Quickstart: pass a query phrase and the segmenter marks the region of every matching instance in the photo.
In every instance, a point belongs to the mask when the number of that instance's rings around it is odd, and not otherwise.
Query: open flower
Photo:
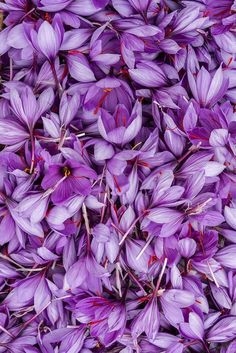
[[[126,321],[126,311],[125,306],[121,303],[101,297],[91,297],[79,301],[76,307],[74,315],[79,322],[83,323],[87,323],[90,328],[90,332],[93,337],[97,337],[101,343],[106,346],[109,346],[119,338],[122,336],[125,329]]]
[[[90,179],[96,179],[96,173],[90,168],[75,161],[70,160],[63,163],[59,164],[50,165],[48,171],[43,179],[42,183],[42,187],[46,190],[51,189],[52,194],[51,198],[54,203],[60,203],[66,200],[74,194],[77,194],[85,196],[89,194],[91,190],[91,183]]]
[[[85,97],[84,104],[84,109],[89,111],[93,110],[92,111],[95,116],[99,111],[100,108],[103,108],[112,113],[115,111],[117,104],[121,103],[125,105],[127,109],[131,110],[132,108],[133,93],[126,81],[120,79],[107,76],[107,77],[95,83],[89,88]]]

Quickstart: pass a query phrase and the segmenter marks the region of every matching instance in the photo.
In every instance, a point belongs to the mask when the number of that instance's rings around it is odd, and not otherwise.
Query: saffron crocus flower
[[[198,339],[202,340],[204,335],[204,328],[203,323],[201,319],[196,313],[193,312],[189,314],[189,322],[187,323],[181,323],[180,326],[180,330],[183,335],[188,338],[194,339]]]
[[[92,85],[88,90],[85,97],[84,104],[84,108],[89,111],[92,111],[95,116],[98,113],[100,108],[105,108],[108,112],[113,113],[115,110],[118,103],[124,104],[129,111],[131,110],[132,106],[133,92],[124,80],[116,79],[118,78],[114,78],[107,76],[109,77],[104,78]]]
[[[85,290],[89,290],[95,293],[102,293],[102,283],[106,283],[106,279],[108,278],[110,274],[104,267],[97,263],[93,254],[89,253],[82,257],[69,268],[65,276],[64,281],[64,289],[68,290],[69,289],[73,290],[77,288],[81,288]],[[91,280],[88,279],[91,278]]]
[[[9,310],[13,310],[17,309],[20,310],[25,308],[25,309],[29,306],[33,304],[34,296],[41,279],[39,275],[35,275],[35,276],[25,279],[19,281],[16,286],[9,294],[5,299],[5,303],[9,309]],[[25,293],[27,287],[27,294]],[[24,293],[26,294],[25,296]]]
[[[10,88],[9,96],[11,108],[13,112],[18,119],[23,125],[27,126],[31,133],[37,121],[47,110],[51,108],[54,100],[54,95],[53,91],[50,87],[46,90],[36,99],[35,95],[30,87],[25,85],[22,87]]]
[[[45,218],[48,207],[49,201],[49,196],[44,196],[44,193],[36,193],[38,194],[33,194],[25,198],[21,201],[17,207],[18,212],[24,217],[29,217],[31,222],[33,223],[37,223],[41,221]]]
[[[18,123],[13,119],[0,119],[0,136],[2,144],[9,146],[15,146],[17,150],[22,145],[30,138],[30,134],[29,133],[25,127]]]
[[[223,74],[222,67],[220,66],[213,75],[208,72],[204,67],[201,68],[196,77],[196,80],[190,70],[188,70],[188,78],[190,87],[193,95],[196,101],[203,107],[211,107],[223,97],[226,92],[228,88],[229,82],[228,84],[228,79],[225,78]]]
[[[43,22],[38,29],[38,31],[30,29],[28,26],[25,26],[25,31],[28,39],[31,43],[33,48],[37,51],[41,53],[52,63],[53,63],[57,55],[63,40],[64,29],[61,21],[61,17],[59,15],[55,15],[51,24],[47,21],[43,21]]]
[[[154,297],[148,303],[145,307],[137,316],[133,321],[132,323],[131,330],[133,336],[137,338],[139,336],[144,332],[145,332],[148,338],[152,340],[154,340],[156,337],[158,333],[160,324],[160,315],[159,310],[157,304],[157,299],[158,298]]]
[[[168,1],[146,0],[4,0],[0,5],[0,73],[1,81],[0,122],[0,353],[105,353],[175,353],[206,352],[235,353],[236,277],[236,187],[236,111],[236,38],[235,34],[236,4],[234,0],[200,0]]]
[[[221,319],[209,330],[209,331],[207,335],[207,340],[210,342],[228,342],[232,340],[236,336],[235,325],[235,317],[226,317]]]
[[[59,118],[62,126],[68,126],[68,125],[75,116],[80,106],[80,97],[77,93],[72,96],[69,95],[65,93],[63,93],[60,103],[59,112]]]
[[[53,353],[54,351],[53,345],[56,343],[60,345],[60,350],[64,351],[66,353],[75,352],[79,352],[83,346],[84,340],[86,338],[86,334],[85,327],[81,326],[82,327],[78,327],[74,326],[76,327],[71,327],[59,328],[51,332],[46,334],[43,338],[42,345],[43,352]]]
[[[123,145],[131,141],[138,133],[141,127],[142,121],[142,114],[141,103],[137,101],[130,115],[127,109],[124,105],[120,104],[117,107],[113,115],[113,116],[103,109],[101,111],[101,115],[98,120],[98,128],[100,133],[104,139],[112,143]]]
[[[51,198],[54,203],[60,203],[66,200],[74,194],[77,194],[85,196],[89,194],[91,190],[91,183],[90,179],[95,180],[97,176],[95,172],[90,168],[75,161],[69,160],[63,163],[59,164],[50,165],[48,171],[42,181],[42,186],[44,190],[48,190],[52,194]]]
[[[67,62],[70,74],[73,78],[80,82],[94,82],[96,79],[92,70],[85,56],[81,53],[74,53],[72,52],[68,54],[67,58]]]
[[[119,251],[119,245],[118,238],[111,228],[107,225],[100,223],[94,227],[93,232],[94,237],[92,242],[91,247],[98,262],[100,262],[104,255],[104,253],[111,263],[113,263],[118,255]]]
[[[190,37],[189,40],[191,40],[191,34],[195,33],[194,34],[194,36],[198,36],[199,32],[195,31],[197,27],[203,29],[208,27],[211,23],[208,18],[207,16],[203,17],[199,16],[199,8],[196,7],[198,6],[193,7],[189,6],[189,7],[183,9],[179,12],[174,21],[172,27],[173,28],[171,32],[170,31],[171,36],[180,35],[186,35],[187,38]]]
[[[90,298],[82,299],[76,306],[74,314],[75,318],[81,323],[85,323],[89,326],[91,335],[94,337],[97,337],[102,344],[107,347],[109,346],[122,336],[125,329],[126,321],[126,311],[125,306],[121,303],[114,301],[101,297],[92,297]]]
[[[144,61],[137,64],[135,69],[131,69],[130,68],[129,73],[132,79],[139,84],[144,86],[145,87],[158,87],[165,86],[167,82],[167,79],[163,71],[157,64],[149,62]]]

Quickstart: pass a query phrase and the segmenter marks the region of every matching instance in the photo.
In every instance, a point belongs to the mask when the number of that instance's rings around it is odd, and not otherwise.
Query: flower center
[[[24,172],[30,174],[30,168],[26,167],[24,170]]]
[[[71,172],[69,168],[66,166],[62,168],[64,169],[63,170],[64,176],[68,177],[69,175],[70,177]]]

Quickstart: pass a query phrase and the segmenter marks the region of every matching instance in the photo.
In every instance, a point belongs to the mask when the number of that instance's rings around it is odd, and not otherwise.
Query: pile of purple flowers
[[[0,353],[236,353],[236,0],[6,0],[0,3],[0,145]]]

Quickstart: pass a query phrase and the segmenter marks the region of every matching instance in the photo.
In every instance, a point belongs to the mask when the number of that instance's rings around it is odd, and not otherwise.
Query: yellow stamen
[[[26,167],[24,170],[24,172],[28,173],[29,175],[30,173],[30,168]]]
[[[63,166],[63,170],[64,176],[68,177],[71,173],[71,172],[69,168],[65,166],[64,168]]]

